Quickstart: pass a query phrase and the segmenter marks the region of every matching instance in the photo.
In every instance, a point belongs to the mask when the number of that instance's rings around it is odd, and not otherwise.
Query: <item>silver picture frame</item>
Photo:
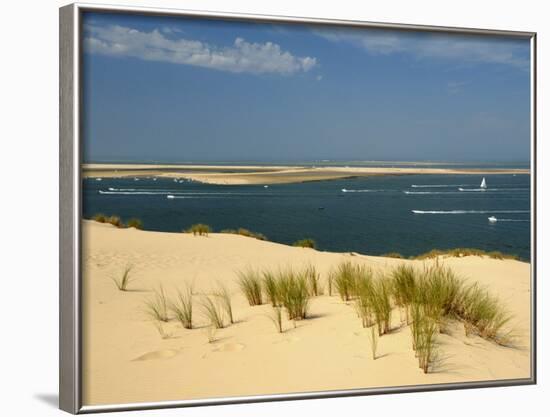
[[[527,32],[432,26],[280,16],[137,7],[75,3],[59,8],[59,75],[60,79],[59,102],[60,115],[59,158],[59,205],[60,209],[59,218],[59,313],[59,408],[73,414],[100,412],[197,406],[336,397],[473,388],[494,387],[535,384],[537,367],[536,310],[536,251],[536,192],[537,152],[536,85],[537,33]],[[88,406],[82,403],[81,360],[82,356],[81,333],[81,302],[82,298],[81,279],[81,218],[82,208],[80,171],[82,160],[81,127],[81,78],[82,30],[81,17],[84,12],[103,12],[146,15],[192,17],[214,19],[263,22],[394,29],[409,31],[424,31],[499,36],[529,40],[531,47],[531,98],[531,303],[531,377],[523,379],[503,380],[426,385],[313,392],[299,392],[290,394],[249,396],[192,400],[149,402]]]

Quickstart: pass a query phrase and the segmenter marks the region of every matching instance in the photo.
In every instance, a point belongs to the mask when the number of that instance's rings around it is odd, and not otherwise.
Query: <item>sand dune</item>
[[[189,179],[195,181],[212,184],[231,185],[292,183],[365,176],[386,175],[431,174],[445,175],[452,174],[477,175],[500,174],[529,174],[529,170],[523,169],[465,169],[443,168],[429,168],[422,165],[413,168],[409,167],[405,168],[388,166],[372,167],[335,167],[258,166],[198,165],[160,165],[126,164],[84,164],[83,169],[83,177],[144,177],[148,176]]]
[[[83,344],[83,400],[86,405],[148,401],[174,400],[374,387],[521,378],[530,377],[530,264],[521,262],[473,257],[443,259],[444,263],[469,280],[479,282],[500,298],[514,316],[513,323],[517,346],[512,348],[500,346],[476,336],[465,337],[462,323],[453,323],[448,334],[438,334],[440,360],[433,373],[423,374],[411,349],[410,329],[399,325],[399,313],[393,313],[393,332],[380,338],[377,361],[371,358],[367,330],[363,329],[352,306],[341,301],[338,297],[325,295],[313,298],[311,304],[311,318],[298,322],[296,326],[284,319],[285,333],[279,334],[268,317],[270,305],[250,307],[236,286],[236,271],[251,266],[275,268],[287,265],[298,267],[313,263],[325,278],[329,269],[345,259],[379,269],[388,269],[404,261],[420,266],[422,262],[377,257],[332,253],[288,246],[235,235],[215,234],[203,237],[174,233],[146,232],[133,229],[117,229],[110,225],[83,221]],[[195,292],[208,293],[221,281],[232,290],[236,323],[217,332],[215,343],[208,343],[206,323],[197,307],[195,313],[196,329],[186,330],[173,320],[163,327],[171,337],[163,339],[144,311],[144,302],[161,283],[170,296],[186,283],[194,282]],[[126,265],[132,265],[134,278],[127,292],[118,291],[110,278],[121,274]]]

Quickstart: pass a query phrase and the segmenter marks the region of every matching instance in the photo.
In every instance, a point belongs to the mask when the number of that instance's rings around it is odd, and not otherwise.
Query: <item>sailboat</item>
[[[479,188],[465,188],[459,187],[458,189],[459,191],[468,192],[483,192],[488,190],[485,177],[483,177],[480,185]]]
[[[484,176],[480,185],[480,188],[485,190],[486,188],[487,190],[487,186],[485,177]]]

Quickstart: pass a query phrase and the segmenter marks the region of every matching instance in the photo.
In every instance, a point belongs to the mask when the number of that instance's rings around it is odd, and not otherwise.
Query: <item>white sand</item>
[[[440,362],[431,374],[422,374],[412,349],[409,327],[399,327],[399,313],[395,309],[393,317],[394,332],[379,338],[378,360],[371,359],[367,330],[363,329],[352,306],[327,295],[314,298],[311,303],[312,318],[299,322],[296,329],[285,319],[285,333],[279,334],[268,317],[270,305],[250,307],[236,287],[236,271],[249,266],[276,268],[287,265],[299,267],[311,262],[319,269],[323,282],[328,270],[346,258],[381,270],[405,261],[420,266],[423,262],[325,252],[287,246],[234,235],[212,234],[208,237],[121,229],[84,220],[83,229],[84,333],[83,398],[86,405],[188,399],[407,385],[528,378],[530,374],[530,264],[521,262],[474,257],[445,259],[444,263],[464,277],[486,286],[503,301],[514,317],[513,324],[517,339],[517,348],[502,347],[476,336],[466,337],[461,323],[451,325],[451,334],[438,334]],[[204,320],[197,305],[195,312],[197,329],[186,330],[173,320],[164,327],[173,336],[164,340],[144,312],[144,301],[152,296],[151,290],[162,284],[169,296],[186,283],[194,283],[196,292],[210,292],[218,280],[232,289],[236,323],[217,332],[215,343],[208,343]],[[133,265],[133,281],[128,292],[118,292],[110,277],[120,275],[126,265]]]
[[[420,165],[413,168],[398,168],[389,166],[375,167],[303,167],[281,166],[238,166],[216,165],[154,165],[132,164],[84,164],[83,169],[83,177],[145,177],[149,176],[186,179],[210,184],[233,185],[292,183],[354,177],[356,176],[430,174],[444,175],[449,174],[477,175],[500,174],[529,174],[529,170],[523,169],[465,169],[443,168],[427,168]]]

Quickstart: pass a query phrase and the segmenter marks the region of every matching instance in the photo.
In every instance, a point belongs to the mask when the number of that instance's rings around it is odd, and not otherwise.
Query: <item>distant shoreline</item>
[[[149,165],[145,164],[83,164],[82,173],[83,178],[93,178],[157,177],[187,179],[204,183],[222,185],[273,184],[284,184],[361,177],[389,175],[526,175],[530,174],[530,169],[482,168],[459,168],[393,167],[349,167],[328,166],[324,167],[271,165],[207,165],[185,164],[172,165],[168,164]]]

